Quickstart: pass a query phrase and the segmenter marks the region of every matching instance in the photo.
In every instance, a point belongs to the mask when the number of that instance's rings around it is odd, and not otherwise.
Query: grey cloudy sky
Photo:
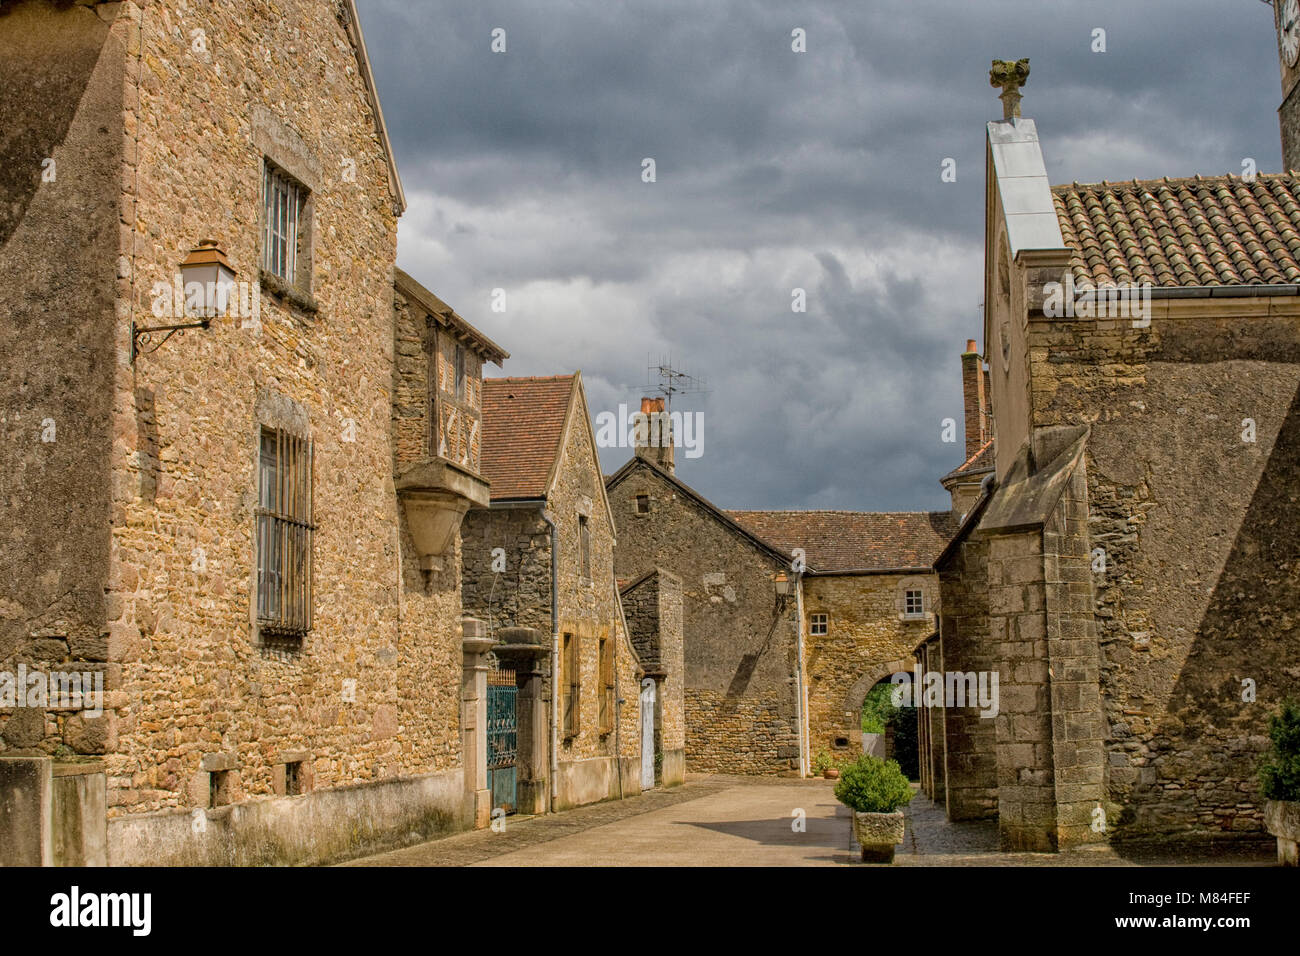
[[[592,414],[636,403],[661,356],[708,381],[708,393],[680,397],[674,408],[704,413],[703,455],[679,462],[678,475],[723,507],[897,510],[948,506],[937,478],[962,460],[961,446],[941,442],[941,420],[962,417],[958,356],[968,337],[981,338],[985,123],[1002,115],[986,74],[992,57],[1032,59],[1023,112],[1037,121],[1053,183],[1241,172],[1244,156],[1268,173],[1281,167],[1276,112],[1281,96],[1271,9],[1259,0],[948,0],[867,0],[863,2],[525,0],[358,0],[367,42],[409,204],[399,226],[399,264],[513,354],[499,374],[542,375],[582,369]],[[608,473],[627,460],[627,449],[606,449],[601,462]],[[791,289],[807,289],[807,313],[791,312]],[[791,30],[806,30],[807,53],[791,52]],[[657,183],[641,182],[644,157],[656,159]],[[956,159],[957,182],[940,182],[941,162]],[[506,30],[506,53],[491,52],[491,31]],[[506,289],[506,312],[491,311],[492,289]],[[1106,30],[1106,53],[1091,52],[1095,28]]]

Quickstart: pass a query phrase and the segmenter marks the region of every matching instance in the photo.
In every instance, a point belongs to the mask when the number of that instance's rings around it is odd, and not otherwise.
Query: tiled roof
[[[575,381],[574,374],[546,377],[485,378],[483,382],[483,410],[482,472],[491,484],[491,500],[546,497],[548,479],[560,448]]]
[[[1074,252],[1071,262],[1075,284],[1081,287],[1126,283],[1149,283],[1156,287],[1182,287],[1300,283],[1300,181],[1287,174],[1260,174],[1250,183],[1235,175],[1061,186],[1051,189],[1064,243]]]
[[[989,439],[977,452],[956,468],[944,476],[940,481],[946,482],[964,475],[982,474],[993,470],[995,466],[995,456],[994,439]]]
[[[802,547],[810,570],[818,572],[843,571],[880,571],[908,568],[929,568],[958,526],[950,512],[752,511],[727,511],[734,520],[757,536],[787,551]]]

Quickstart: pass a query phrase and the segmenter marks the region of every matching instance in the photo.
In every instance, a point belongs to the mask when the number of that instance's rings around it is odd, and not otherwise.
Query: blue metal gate
[[[488,673],[487,728],[487,774],[493,809],[502,808],[507,814],[516,810],[517,700],[516,676],[513,670],[493,668]]]

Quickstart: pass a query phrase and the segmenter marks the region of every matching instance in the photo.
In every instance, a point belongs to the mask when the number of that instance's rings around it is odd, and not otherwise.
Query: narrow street
[[[356,860],[344,865],[366,866],[861,866],[851,837],[849,812],[835,801],[830,781],[692,775],[684,786],[534,818],[507,818],[504,832],[481,830]],[[904,842],[897,850],[895,866],[990,866],[1270,865],[1274,860],[1268,850],[1240,850],[1228,855],[1161,847],[1158,852],[1114,851],[1107,847],[1056,854],[999,853],[996,825],[987,822],[952,825],[927,798],[919,794],[908,809]],[[793,825],[802,810],[802,829]]]

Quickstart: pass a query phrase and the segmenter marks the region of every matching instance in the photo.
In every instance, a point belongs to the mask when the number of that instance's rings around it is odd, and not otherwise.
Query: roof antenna
[[[655,374],[658,378],[658,384],[648,382],[642,389],[647,392],[653,389],[665,398],[665,411],[671,411],[672,397],[676,394],[708,394],[707,381],[702,378],[691,375],[682,370],[673,367],[671,356],[665,358],[661,356],[658,364],[648,363],[647,368],[648,374]]]

